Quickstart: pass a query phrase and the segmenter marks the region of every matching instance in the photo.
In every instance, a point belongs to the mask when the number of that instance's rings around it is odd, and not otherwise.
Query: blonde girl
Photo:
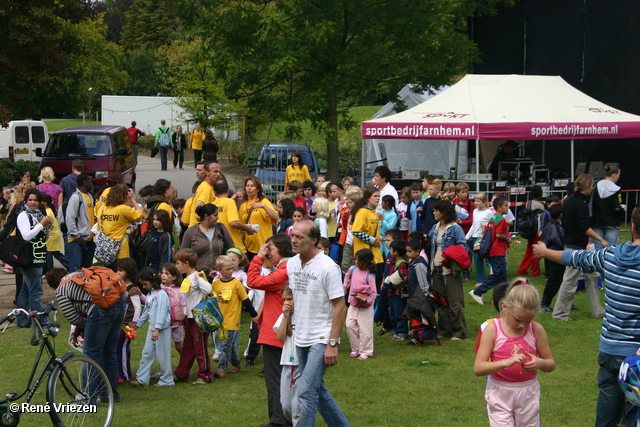
[[[540,308],[540,298],[537,289],[521,277],[511,283],[501,304],[501,316],[489,324],[483,332],[474,365],[474,373],[478,376],[488,376],[485,395],[490,426],[517,425],[540,426],[540,389],[537,377],[537,371],[550,372],[555,369],[555,362],[552,355],[545,329],[534,320]]]
[[[473,221],[471,226],[465,237],[470,243],[470,248],[472,248],[493,215],[493,213],[489,207],[487,197],[485,193],[477,193],[474,198],[475,209],[473,211]],[[476,276],[476,287],[480,286],[486,278],[485,268],[485,261],[476,253],[474,253]]]
[[[182,282],[182,276],[174,263],[167,263],[162,266],[160,277],[161,281],[161,287],[169,295],[171,310],[175,317],[182,317],[186,318],[186,294],[180,292],[180,286]],[[175,348],[180,355],[182,354],[182,347],[184,331],[184,320],[172,320],[171,325],[171,334]]]
[[[321,238],[322,237],[328,238],[328,231],[327,220],[330,214],[328,198],[324,197],[316,197],[312,204],[311,211],[313,216],[315,214],[315,222],[320,229]]]
[[[273,326],[275,332],[279,341],[284,343],[280,363],[282,369],[280,381],[280,401],[285,418],[295,426],[298,425],[300,414],[298,394],[298,381],[300,374],[294,340],[295,329],[292,323],[292,316],[294,309],[293,293],[288,284],[285,284],[281,292],[283,302],[282,313]]]

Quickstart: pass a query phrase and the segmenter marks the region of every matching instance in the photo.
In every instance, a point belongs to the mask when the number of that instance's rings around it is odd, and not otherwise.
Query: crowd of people
[[[195,162],[196,181],[189,199],[181,199],[169,180],[162,178],[135,193],[117,173],[110,175],[106,186],[93,196],[91,181],[81,160],[73,161],[73,172],[56,187],[51,172],[42,170],[42,192],[26,183],[17,183],[9,197],[12,202],[0,239],[17,226],[25,240],[57,242],[46,250],[66,268],[51,270],[51,264],[16,271],[16,302],[21,308],[41,309],[42,273],[56,290],[63,313],[77,329],[102,328],[98,338],[85,336],[85,350],[103,365],[117,395],[118,382],[141,386],[172,386],[179,381],[203,386],[241,370],[240,316],[243,309],[252,318],[244,365],[251,366],[262,348],[270,425],[314,426],[317,410],[331,426],[350,425],[322,381],[326,368],[337,363],[341,332],[346,323],[351,357],[364,361],[374,356],[375,321],[382,325],[376,334],[417,347],[432,339],[468,339],[463,282],[470,280],[469,268],[474,260],[476,287],[469,294],[473,301],[484,305],[483,295],[492,289],[500,316],[482,330],[475,367],[476,375],[489,375],[487,401],[503,409],[488,412],[490,420],[497,425],[515,414],[520,397],[508,399],[505,382],[520,386],[517,396],[540,396],[535,373],[555,368],[544,329],[533,320],[538,310],[553,311],[554,320],[569,320],[578,269],[586,272],[593,318],[604,317],[614,335],[625,321],[601,307],[594,279],[595,270],[604,271],[608,282],[612,273],[603,260],[620,256],[607,249],[592,255],[560,251],[586,248],[590,237],[606,249],[618,242],[610,229],[620,227],[620,204],[614,202],[619,168],[610,168],[594,202],[594,229],[584,200],[593,191],[593,178],[583,174],[576,180],[574,194],[562,203],[534,188],[531,193],[542,218],[539,232],[529,243],[519,273],[539,274],[538,257],[547,257],[547,283],[541,300],[534,286],[507,286],[506,261],[514,218],[506,198],[478,193],[471,197],[467,183],[454,185],[429,176],[398,192],[391,184],[391,171],[385,166],[376,167],[371,187],[357,188],[349,176],[340,181],[311,180],[299,152],[292,153],[284,190],[273,203],[265,197],[259,178],[245,177],[242,190],[233,194],[219,164],[205,156]],[[95,243],[97,235],[114,245],[114,258],[102,263],[119,274],[130,292],[109,309],[97,308],[79,297],[83,291],[63,282],[68,273],[92,266],[98,254]],[[206,296],[218,299],[224,319],[223,328],[210,335],[200,331],[191,310]],[[138,371],[133,375],[130,362],[129,340],[120,326],[134,329],[150,324]],[[622,355],[603,331],[602,353],[619,359]],[[492,235],[485,259],[473,248]],[[171,365],[171,342],[181,358],[174,372]],[[540,412],[533,410],[516,419],[536,420]],[[95,325],[95,318],[109,315],[108,325]],[[194,361],[198,367],[195,381],[189,378]],[[519,341],[516,353],[505,339]],[[599,402],[598,411],[613,411]],[[640,226],[633,214],[633,233]],[[17,326],[29,327],[26,317]],[[159,372],[150,371],[157,359]],[[487,259],[492,272],[484,273]],[[209,355],[209,338],[215,351]],[[557,293],[555,308],[549,308]]]

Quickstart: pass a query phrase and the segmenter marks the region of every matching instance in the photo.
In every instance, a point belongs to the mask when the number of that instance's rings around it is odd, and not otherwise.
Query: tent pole
[[[366,156],[367,155],[366,150],[366,145],[368,140],[364,139],[362,140],[361,155],[361,160],[360,173],[361,183],[360,181],[361,188],[365,188],[365,183],[364,185],[365,177],[365,166],[367,161]]]
[[[571,181],[574,182],[575,180],[574,170],[575,160],[574,144],[574,140],[572,138],[571,143],[571,160],[570,171]]]
[[[480,192],[479,173],[479,136],[476,140],[475,149],[476,170],[476,193]]]
[[[458,179],[459,173],[460,175],[459,164],[459,158],[460,144],[460,140],[457,140],[456,150],[455,157],[455,177],[452,178],[457,179]]]

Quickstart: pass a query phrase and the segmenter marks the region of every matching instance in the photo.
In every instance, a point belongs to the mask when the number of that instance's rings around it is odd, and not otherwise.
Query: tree
[[[171,10],[168,0],[136,0],[131,7],[125,14],[126,22],[122,30],[121,44],[126,50],[141,49],[156,49],[166,44],[172,34],[175,30],[179,22]]]
[[[183,13],[192,13],[182,20],[193,31],[210,41],[215,57],[209,62],[225,83],[226,92],[231,99],[246,100],[250,111],[265,115],[272,120],[284,120],[293,124],[291,134],[296,132],[295,122],[306,119],[325,137],[330,178],[336,178],[338,173],[338,147],[337,134],[339,125],[351,123],[346,108],[354,104],[365,103],[383,94],[393,98],[399,89],[407,83],[417,83],[417,91],[449,84],[468,70],[477,53],[475,45],[467,36],[466,19],[481,10],[490,10],[497,1],[459,0],[326,0],[320,1],[298,0],[202,0],[198,3],[185,2]]]
[[[93,10],[97,13],[105,13],[104,21],[107,26],[106,40],[117,43],[120,43],[122,29],[126,23],[125,13],[130,9],[134,2],[134,0],[106,0],[102,1],[97,1],[92,4]]]
[[[77,23],[91,15],[90,7],[86,1],[70,0],[58,0],[54,2],[46,0],[0,0],[0,42],[2,46],[0,56],[0,123],[5,124],[15,116],[23,117],[37,114],[48,105],[54,95],[63,91],[64,87],[60,84],[61,80],[67,78],[71,55],[80,41],[75,34],[65,31],[67,23]]]

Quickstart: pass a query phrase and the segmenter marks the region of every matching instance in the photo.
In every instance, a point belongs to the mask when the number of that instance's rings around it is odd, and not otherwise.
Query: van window
[[[126,142],[124,136],[126,133],[128,137],[128,133],[124,132],[119,132],[113,135],[116,151],[120,149],[121,148],[127,148]]]
[[[44,157],[87,156],[105,157],[112,155],[112,146],[110,136],[102,134],[53,134],[44,153]]]
[[[21,144],[28,144],[29,142],[29,128],[26,126],[17,126],[14,128],[15,132],[15,139],[16,143]]]
[[[32,136],[32,142],[35,144],[41,144],[46,142],[46,139],[44,127],[40,126],[35,126],[31,128]]]

